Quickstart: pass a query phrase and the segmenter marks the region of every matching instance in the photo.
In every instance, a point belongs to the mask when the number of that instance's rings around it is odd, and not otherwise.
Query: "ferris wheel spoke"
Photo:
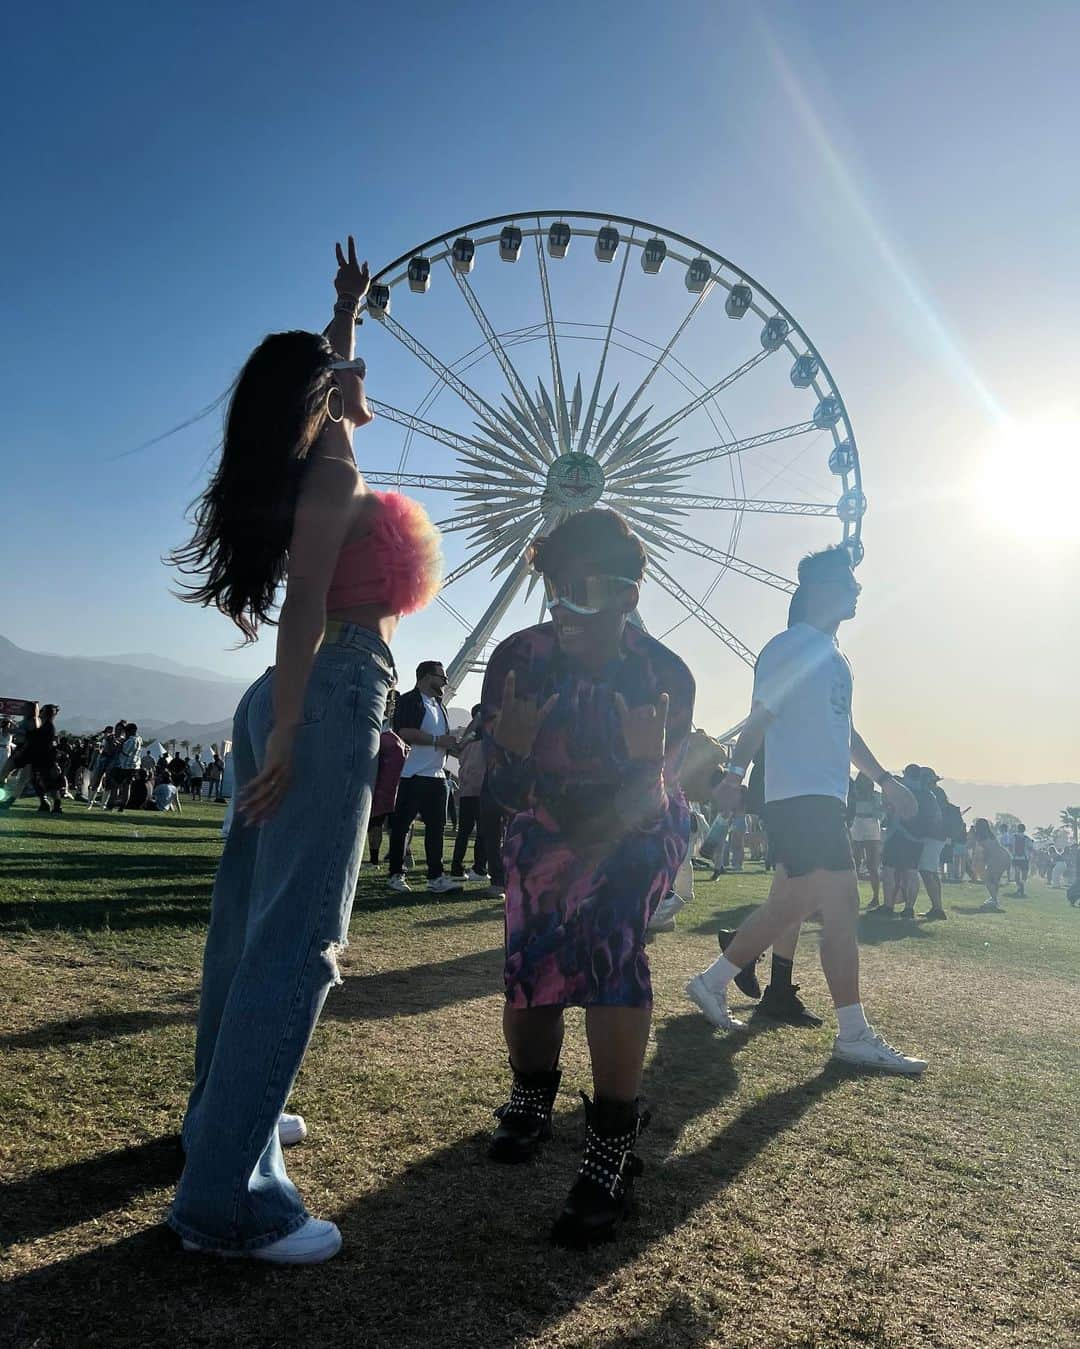
[[[764,349],[754,354],[731,372],[652,428],[647,436],[636,443],[630,440],[630,429],[622,436],[605,461],[607,467],[613,468],[649,447],[650,443],[658,439],[700,408],[706,403],[758,365],[772,353]]]
[[[560,453],[566,453],[571,449],[570,428],[567,412],[567,403],[556,334],[542,231],[537,219],[537,231],[534,237],[539,270],[552,373],[552,392],[557,413],[554,423],[557,429]]]
[[[546,449],[550,451],[544,458],[554,458],[554,448],[549,431],[528,391],[467,278],[456,270],[448,257],[447,265],[511,388],[514,398],[528,419],[528,428],[532,432],[542,453]]]
[[[449,694],[454,693],[467,675],[471,673],[500,622],[528,577],[531,565],[523,555],[506,578],[485,612],[455,657],[446,668]]]
[[[728,569],[788,594],[794,593],[796,583],[764,567],[748,562],[734,554],[697,539],[662,521],[653,521],[649,526],[650,533],[668,545],[696,557],[719,563]]]
[[[829,517],[836,514],[835,504],[807,502],[764,500],[746,498],[698,495],[687,493],[669,492],[660,496],[650,498],[649,504],[651,508],[674,508],[680,511],[698,510],[727,511],[814,517]]]
[[[708,462],[786,439],[819,431],[813,420],[784,427],[758,435],[716,445],[705,449],[671,457],[663,461],[662,469],[683,471],[698,464]],[[610,476],[612,481],[631,480],[638,474],[647,475],[648,470],[642,470],[639,465],[629,464]]]
[[[462,626],[468,631],[471,631],[473,624],[463,615],[440,593],[436,598],[436,602]]]
[[[743,662],[752,667],[756,659],[755,654],[737,637],[697,601],[665,570],[654,562],[650,562],[649,570],[663,589],[675,599],[693,616],[729,647]]]
[[[395,423],[457,451],[472,450],[476,448],[476,440],[457,433],[412,414],[376,400],[369,400],[369,404],[376,416]]]
[[[443,491],[457,494],[465,491],[473,486],[474,481],[472,477],[441,475],[411,474],[393,471],[387,472],[362,470],[364,480],[369,486],[390,487],[403,489]]]
[[[492,542],[462,563],[444,578],[443,585],[446,588],[487,561],[507,551],[507,544],[511,539],[524,541],[529,537],[540,514],[539,510],[534,510],[519,519],[517,528],[513,531],[504,531]]]
[[[624,250],[620,272],[597,372],[587,411],[581,426],[581,432],[578,444],[578,453],[585,453],[593,427],[593,422],[599,397],[614,328],[616,315],[619,307],[631,249],[628,245]],[[614,402],[614,392],[611,397],[607,413]]]
[[[481,418],[495,415],[494,409],[479,395],[405,328],[400,322],[385,314],[380,321],[383,326],[455,393]]]
[[[715,286],[716,282],[710,281],[708,285],[697,295],[690,309],[635,391],[630,397],[625,410],[627,414],[634,408],[642,395],[647,389],[685,331]],[[601,459],[605,451],[612,443],[613,438],[610,431],[602,444],[598,444],[594,451],[596,458]]]

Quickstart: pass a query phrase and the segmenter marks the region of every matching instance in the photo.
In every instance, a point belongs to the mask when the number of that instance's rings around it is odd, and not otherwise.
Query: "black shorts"
[[[378,815],[374,815],[370,817],[368,826],[369,830],[375,828],[388,828],[393,818],[393,812]]]
[[[1014,857],[1012,860],[1012,865],[1017,876],[1026,879],[1029,874],[1029,859],[1025,857],[1021,858]]]
[[[854,871],[854,862],[846,819],[845,804],[835,797],[814,795],[797,797],[766,803],[764,815],[771,853],[777,864],[782,865],[790,878],[802,877],[816,870],[835,872]]]
[[[908,834],[895,825],[890,831],[884,843],[882,858],[882,865],[897,870],[917,870],[922,856],[923,848],[923,841]]]

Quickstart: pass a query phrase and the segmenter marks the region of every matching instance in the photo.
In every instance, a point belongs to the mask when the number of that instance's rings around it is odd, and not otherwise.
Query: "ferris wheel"
[[[445,493],[454,499],[452,512],[441,520],[449,568],[440,602],[463,628],[462,648],[446,668],[451,690],[484,664],[502,619],[533,587],[527,544],[573,513],[601,503],[623,513],[648,548],[650,591],[664,599],[663,613],[642,615],[663,634],[689,620],[702,624],[736,657],[752,666],[756,652],[727,624],[748,599],[728,593],[723,606],[713,600],[721,581],[791,594],[796,585],[785,572],[806,547],[842,542],[856,567],[862,559],[861,526],[866,507],[858,451],[846,407],[824,360],[794,317],[754,279],[711,247],[647,222],[595,211],[539,211],[500,216],[459,226],[412,248],[374,274],[365,313],[392,344],[391,373],[380,386],[394,388],[394,403],[368,399],[378,417],[403,429],[397,467],[363,470],[373,486]],[[461,611],[457,594],[490,571],[498,587],[492,597],[487,579],[476,618]],[[378,339],[370,336],[368,364],[379,360]]]

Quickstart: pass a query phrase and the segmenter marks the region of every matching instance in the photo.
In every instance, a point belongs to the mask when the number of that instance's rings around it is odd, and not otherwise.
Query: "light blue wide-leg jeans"
[[[245,1251],[273,1243],[300,1227],[309,1216],[285,1169],[276,1127],[330,986],[340,981],[336,959],[346,940],[371,805],[386,698],[396,679],[390,650],[374,632],[346,624],[337,639],[319,650],[307,685],[302,723],[297,729],[290,787],[279,811],[259,828],[235,816],[216,876],[204,963],[196,1048],[195,1079],[183,1128],[186,1162],[168,1222],[184,1239],[208,1250]],[[236,710],[233,745],[237,795],[259,770],[272,724],[273,669],[249,687]]]

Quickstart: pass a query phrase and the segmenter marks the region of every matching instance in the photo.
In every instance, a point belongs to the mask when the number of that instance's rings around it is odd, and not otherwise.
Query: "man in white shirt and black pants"
[[[443,856],[448,790],[445,768],[447,753],[457,750],[456,740],[450,732],[442,697],[448,681],[442,664],[436,661],[424,661],[416,669],[416,688],[397,698],[392,729],[410,746],[399,782],[397,801],[391,823],[389,853],[389,886],[393,891],[406,892],[411,889],[403,874],[404,856],[408,832],[418,814],[424,823],[428,889],[435,894],[460,889],[464,883],[444,874]]]
[[[744,922],[716,963],[690,980],[686,992],[713,1025],[729,1031],[742,1025],[727,1010],[727,986],[740,970],[799,923],[819,910],[822,917],[820,959],[837,1011],[839,1030],[832,1054],[837,1061],[910,1075],[921,1072],[927,1065],[892,1048],[868,1024],[860,1001],[857,926],[860,897],[845,816],[851,762],[873,779],[901,818],[914,816],[917,802],[902,784],[885,771],[853,727],[851,712],[852,674],[835,638],[839,623],[854,617],[859,593],[847,550],[838,546],[805,557],[798,568],[799,586],[792,600],[788,628],[765,645],[756,663],[751,712],[733,753],[730,769],[713,794],[719,810],[733,809],[747,765],[765,745],[765,821],[778,866],[768,900]]]

